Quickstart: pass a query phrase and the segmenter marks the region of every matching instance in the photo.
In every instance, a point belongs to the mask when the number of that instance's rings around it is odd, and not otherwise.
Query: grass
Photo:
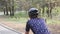
[[[26,23],[26,22],[28,19],[28,15],[27,11],[21,11],[17,13],[16,12],[15,16],[7,18],[6,20],[11,21],[13,21],[21,23]],[[60,16],[59,12],[60,14],[60,7],[55,7],[55,10],[54,8],[52,13],[54,18],[55,17],[57,16],[58,17],[59,14]],[[55,24],[60,22],[59,20],[49,19],[50,18],[46,17],[46,14],[45,17],[47,20],[47,24]],[[58,13],[57,11],[58,9]],[[56,18],[56,19],[57,19],[58,18]]]
[[[19,13],[15,14],[14,18],[15,17],[19,17],[17,18],[22,17],[27,18],[28,16],[28,15],[27,11],[20,11]]]
[[[57,24],[59,25],[60,24],[60,20],[54,19],[47,19],[47,24],[54,24],[52,25]]]
[[[9,18],[5,20],[8,21],[12,21],[20,23],[26,23],[28,19],[26,18],[21,18],[23,17],[19,18]]]
[[[28,19],[28,16],[26,12],[24,11],[25,12],[21,11],[18,13],[17,13],[12,17],[7,18],[6,21],[14,21],[20,23],[26,23]]]

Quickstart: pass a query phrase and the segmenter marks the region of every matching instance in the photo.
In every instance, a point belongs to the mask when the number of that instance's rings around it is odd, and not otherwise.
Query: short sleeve
[[[43,29],[44,27],[43,32],[46,34],[50,34],[50,33],[47,26],[45,19],[43,19],[43,27],[44,25]]]
[[[29,31],[30,29],[29,20],[26,25],[26,31]]]

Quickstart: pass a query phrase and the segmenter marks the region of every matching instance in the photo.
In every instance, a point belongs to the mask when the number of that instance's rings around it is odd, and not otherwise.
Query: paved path
[[[4,13],[2,12],[0,12],[0,15],[4,15]]]
[[[14,31],[4,27],[5,26],[0,25],[0,34],[21,34],[19,33]]]
[[[0,11],[0,15],[4,15],[4,14],[3,10],[1,13]],[[18,11],[15,12],[16,14],[19,13],[19,11],[17,12]],[[10,13],[9,12],[9,14],[10,14]]]

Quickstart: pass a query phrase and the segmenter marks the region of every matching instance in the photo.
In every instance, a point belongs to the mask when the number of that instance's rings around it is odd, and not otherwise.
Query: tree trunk
[[[52,10],[53,8],[51,6],[50,11],[50,16],[52,19]]]
[[[12,6],[12,16],[14,16],[14,6]]]
[[[10,15],[11,17],[12,14],[11,7],[9,7]]]
[[[4,16],[5,14],[5,8],[3,10],[4,12]]]
[[[6,15],[10,15],[8,13],[8,8],[6,4]]]
[[[14,16],[14,0],[12,0],[12,15],[10,16]]]
[[[49,17],[49,10],[48,8],[46,12],[48,17]]]
[[[44,7],[41,9],[43,9],[42,14],[43,17],[44,15]]]

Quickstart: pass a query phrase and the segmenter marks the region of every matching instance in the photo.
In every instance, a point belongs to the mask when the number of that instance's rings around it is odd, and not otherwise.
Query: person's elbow
[[[25,34],[29,34],[29,32],[25,32]]]

